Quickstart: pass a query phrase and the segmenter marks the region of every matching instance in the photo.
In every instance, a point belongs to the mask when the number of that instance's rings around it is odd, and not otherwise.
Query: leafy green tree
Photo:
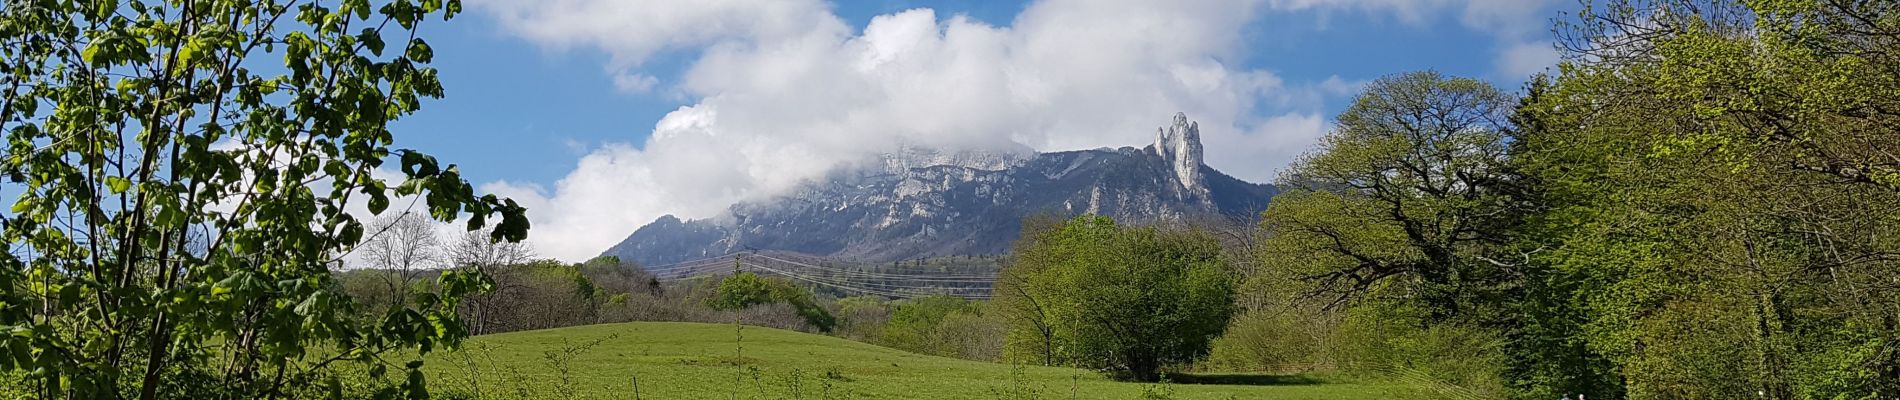
[[[1009,327],[1006,334],[1004,356],[1012,361],[1052,366],[1057,364],[1055,351],[1058,347],[1052,319],[1045,306],[1044,290],[1036,285],[1044,284],[1032,279],[1046,268],[1060,261],[1054,245],[1047,241],[1067,222],[1058,218],[1038,215],[1025,218],[1020,238],[1013,246],[1013,253],[999,273],[993,292],[999,293],[991,300]]]
[[[1416,72],[1380,78],[1368,85],[1349,108],[1339,115],[1337,128],[1322,139],[1320,148],[1297,160],[1278,182],[1283,191],[1264,214],[1262,224],[1269,237],[1264,246],[1269,262],[1300,271],[1321,290],[1332,292],[1342,301],[1365,295],[1406,296],[1428,305],[1431,320],[1444,320],[1473,311],[1476,292],[1491,290],[1509,277],[1506,269],[1513,260],[1500,258],[1496,249],[1511,242],[1507,231],[1517,215],[1512,175],[1506,168],[1513,98],[1478,80],[1445,77],[1433,72]]]
[[[742,272],[722,279],[715,289],[714,295],[705,300],[707,306],[716,310],[727,311],[734,311],[761,305],[773,303],[773,292],[771,283],[766,279],[754,273]]]
[[[1207,354],[1212,338],[1219,335],[1233,313],[1233,284],[1218,241],[1205,233],[1186,231],[1165,231],[1148,227],[1122,227],[1105,217],[1083,215],[1016,251],[1037,257],[1019,257],[1006,268],[1021,269],[1026,273],[1005,272],[1006,276],[1025,281],[1017,284],[1023,290],[998,293],[1001,297],[1028,296],[1040,301],[1059,348],[1051,349],[1059,359],[1079,365],[1111,370],[1137,381],[1156,381],[1163,367],[1198,360]],[[1005,314],[1024,310],[1002,309]],[[1013,341],[1026,335],[1011,335]]]
[[[836,320],[830,313],[817,303],[810,291],[788,281],[763,277],[750,272],[741,272],[721,280],[712,296],[705,300],[707,306],[720,311],[738,311],[756,306],[781,303],[793,306],[799,316],[812,326],[824,332],[829,332],[836,326]]]
[[[1552,250],[1539,256],[1563,285],[1575,287],[1567,305],[1583,323],[1573,337],[1614,362],[1632,398],[1874,398],[1900,396],[1900,305],[1896,302],[1895,217],[1900,211],[1893,178],[1899,89],[1900,10],[1888,1],[1708,1],[1609,1],[1560,28],[1574,61],[1524,112],[1542,125],[1524,136],[1518,162],[1545,187],[1548,212],[1537,225]]]
[[[810,290],[782,279],[772,281],[773,297],[776,301],[791,305],[795,311],[806,323],[822,332],[832,332],[837,324],[836,318],[818,302]]]
[[[934,295],[900,301],[895,303],[889,320],[883,328],[878,342],[890,347],[934,355],[954,356],[957,350],[944,347],[948,343],[936,335],[936,331],[946,318],[953,314],[973,312],[975,307],[969,300],[945,295]]]
[[[1307,286],[1305,292],[1331,297],[1330,310],[1352,309],[1346,315],[1382,315],[1380,332],[1361,332],[1367,325],[1335,327],[1348,336],[1372,334],[1371,347],[1397,343],[1464,343],[1480,337],[1502,337],[1513,357],[1487,359],[1511,364],[1477,368],[1480,357],[1467,357],[1455,348],[1406,352],[1450,359],[1355,358],[1416,366],[1426,364],[1468,366],[1432,369],[1440,378],[1488,387],[1498,380],[1512,381],[1528,397],[1559,397],[1589,390],[1592,398],[1614,398],[1619,380],[1602,359],[1567,335],[1577,314],[1568,302],[1572,287],[1551,277],[1535,257],[1550,250],[1531,224],[1546,213],[1539,182],[1524,175],[1515,154],[1522,146],[1523,125],[1541,123],[1514,110],[1521,101],[1481,81],[1422,71],[1385,77],[1372,82],[1338,118],[1338,126],[1322,140],[1321,147],[1297,161],[1278,182],[1284,191],[1262,216],[1263,243],[1257,247],[1262,268],[1251,288],[1278,293],[1287,285]],[[1307,301],[1276,293],[1286,309],[1265,312],[1315,316],[1317,322],[1333,312],[1311,310]],[[1381,352],[1400,355],[1397,349],[1342,349],[1347,353]],[[1506,374],[1483,380],[1472,374],[1479,370]]]
[[[489,240],[520,241],[528,231],[523,209],[511,201],[476,194],[455,167],[411,150],[392,150],[390,123],[419,109],[422,99],[442,96],[429,45],[415,34],[425,19],[453,17],[462,8],[456,0],[321,1],[227,0],[123,1],[16,1],[0,9],[0,133],[8,140],[0,169],[16,199],[0,226],[9,251],[0,256],[0,333],[0,376],[15,376],[39,398],[258,398],[325,393],[341,397],[345,384],[329,372],[339,365],[359,365],[380,383],[391,367],[408,371],[401,384],[357,396],[427,396],[419,354],[460,341],[466,335],[455,309],[463,296],[488,286],[481,275],[457,270],[440,275],[435,291],[414,293],[412,301],[377,318],[357,319],[329,270],[369,235],[351,206],[383,214],[394,195],[417,196],[427,214],[442,222],[466,216],[472,230],[501,217]],[[401,182],[384,181],[374,174],[390,158],[400,158]]]

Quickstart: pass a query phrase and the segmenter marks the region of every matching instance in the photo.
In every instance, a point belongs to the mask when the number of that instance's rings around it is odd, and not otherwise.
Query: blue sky
[[[427,104],[425,111],[403,122],[402,146],[422,149],[463,165],[463,172],[475,181],[507,180],[551,185],[574,167],[573,162],[589,147],[606,142],[641,142],[662,115],[690,102],[682,98],[655,93],[627,93],[617,90],[603,68],[610,56],[594,49],[549,49],[502,31],[492,16],[473,12],[446,24],[427,26],[425,34],[437,51],[436,67],[440,69],[450,97]],[[1396,16],[1366,13],[1336,15],[1324,23],[1312,13],[1275,13],[1263,16],[1248,28],[1245,66],[1271,69],[1290,81],[1320,81],[1336,75],[1349,80],[1368,80],[1386,74],[1422,69],[1485,78],[1514,89],[1521,79],[1496,71],[1493,40],[1488,34],[1446,21],[1424,24],[1401,22]],[[964,13],[991,24],[1007,24],[1027,1],[932,0],[847,1],[836,5],[837,14],[860,30],[873,16],[917,8],[931,8],[943,13]],[[692,53],[683,50],[657,58],[647,65],[660,80],[672,80],[691,59]],[[1336,113],[1346,102],[1330,101],[1325,110]]]
[[[1041,150],[1143,144],[1179,110],[1202,123],[1210,165],[1249,180],[1265,181],[1317,138],[1357,85],[1386,74],[1423,69],[1482,78],[1514,91],[1529,72],[1556,62],[1546,26],[1570,2],[1553,0],[1200,0],[1176,2],[1051,0],[1047,1],[894,0],[826,2],[820,0],[651,2],[627,0],[469,0],[471,11],[453,21],[424,27],[449,95],[398,124],[398,146],[423,150],[462,167],[464,175],[487,190],[515,197],[533,208],[538,246],[548,256],[583,259],[661,214],[712,218],[730,202],[770,195],[841,162],[900,143],[991,148],[1014,143]]]

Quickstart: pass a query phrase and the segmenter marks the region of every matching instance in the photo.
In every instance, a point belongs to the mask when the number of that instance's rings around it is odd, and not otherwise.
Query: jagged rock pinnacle
[[[1184,191],[1193,194],[1204,194],[1207,190],[1200,175],[1200,168],[1202,164],[1203,150],[1198,131],[1198,123],[1189,120],[1184,113],[1176,113],[1171,127],[1158,128],[1158,133],[1154,147],[1156,154],[1169,164]]]

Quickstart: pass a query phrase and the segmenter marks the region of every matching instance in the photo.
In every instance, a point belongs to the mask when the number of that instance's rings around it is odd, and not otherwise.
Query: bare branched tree
[[[401,305],[405,300],[404,292],[420,277],[431,270],[440,268],[443,258],[440,240],[432,223],[421,214],[405,213],[379,219],[372,227],[373,236],[365,240],[360,250],[363,255],[364,267],[377,270],[385,282],[392,305]]]
[[[452,240],[445,248],[447,261],[457,268],[473,268],[483,270],[485,275],[495,280],[496,288],[492,292],[470,297],[468,302],[463,305],[469,318],[471,330],[475,334],[490,333],[497,327],[495,309],[517,307],[518,292],[524,289],[521,277],[501,267],[529,263],[535,256],[530,246],[524,242],[493,241],[487,231],[469,231]]]
[[[470,231],[461,235],[446,247],[446,259],[456,267],[465,267],[486,268],[495,266],[525,263],[533,259],[535,254],[526,242],[493,241],[485,231]]]

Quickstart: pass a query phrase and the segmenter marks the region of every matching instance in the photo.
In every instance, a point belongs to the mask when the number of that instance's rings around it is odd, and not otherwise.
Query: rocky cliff
[[[781,196],[732,205],[726,215],[687,222],[668,215],[637,230],[604,253],[651,266],[720,255],[751,249],[791,251],[815,255],[877,261],[937,256],[1005,253],[1017,237],[1025,216],[1097,214],[1133,222],[1176,220],[1198,216],[1250,216],[1264,209],[1275,189],[1233,178],[1204,165],[1198,125],[1178,113],[1170,126],[1159,128],[1153,146],[1040,153],[1028,151],[947,151],[909,147],[851,166],[841,167],[824,178],[809,182]]]

